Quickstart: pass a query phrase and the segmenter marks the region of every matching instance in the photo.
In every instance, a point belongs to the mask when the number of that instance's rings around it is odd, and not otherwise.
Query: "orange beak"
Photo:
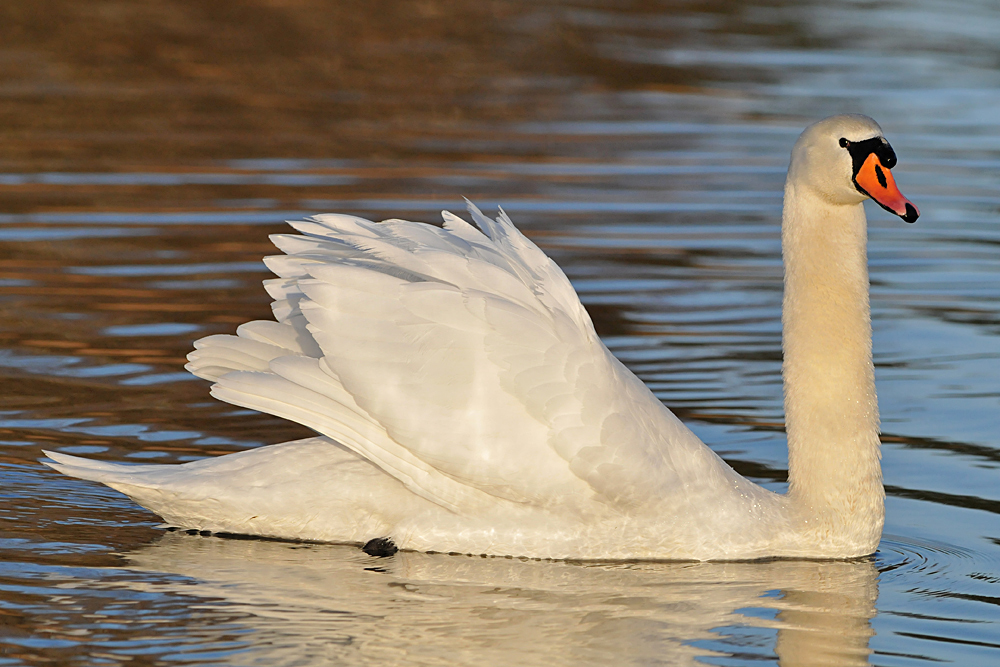
[[[854,181],[859,190],[870,197],[884,209],[899,216],[905,221],[911,223],[919,217],[919,211],[899,190],[889,169],[883,165],[874,152],[868,156],[855,176]]]

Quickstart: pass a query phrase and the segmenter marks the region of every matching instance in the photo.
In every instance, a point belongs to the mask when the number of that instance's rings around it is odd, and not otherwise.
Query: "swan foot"
[[[388,557],[393,555],[399,550],[391,539],[386,537],[371,539],[362,547],[362,551],[371,556],[380,557]]]

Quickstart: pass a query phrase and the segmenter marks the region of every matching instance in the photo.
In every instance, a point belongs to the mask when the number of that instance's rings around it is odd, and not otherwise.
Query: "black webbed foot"
[[[377,557],[388,557],[393,555],[399,550],[389,537],[383,537],[370,540],[361,548],[366,554]]]

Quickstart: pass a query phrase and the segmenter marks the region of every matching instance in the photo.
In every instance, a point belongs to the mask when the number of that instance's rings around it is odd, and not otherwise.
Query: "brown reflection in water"
[[[302,0],[293,2],[220,0],[209,3],[175,0],[151,3],[20,0],[4,4],[1,26],[3,49],[0,94],[12,101],[0,114],[0,135],[9,161],[49,167],[76,162],[115,164],[156,155],[163,161],[198,158],[294,155],[300,157],[373,155],[388,150],[393,135],[429,124],[445,127],[464,118],[503,119],[540,112],[534,92],[552,84],[536,78],[545,70],[558,69],[560,32],[520,31],[513,27],[535,12],[530,4],[511,2],[469,3],[445,0],[401,4],[390,0],[330,2]]]
[[[0,134],[6,164],[26,169],[118,168],[129,163],[166,164],[201,159],[252,157],[397,157],[411,153],[414,137],[461,136],[473,124],[573,116],[571,95],[605,89],[697,91],[723,80],[766,80],[767,74],[735,64],[707,67],[650,61],[647,52],[667,45],[679,49],[719,35],[744,32],[747,40],[806,44],[798,22],[781,20],[782,2],[771,8],[771,21],[748,20],[743,5],[732,0],[657,3],[639,0],[602,7],[583,2],[562,2],[427,0],[415,4],[384,0],[255,0],[125,2],[118,0],[10,0],[0,10]],[[592,117],[597,107],[577,116]]]

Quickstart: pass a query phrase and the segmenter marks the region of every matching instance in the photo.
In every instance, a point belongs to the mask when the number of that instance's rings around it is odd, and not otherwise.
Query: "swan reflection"
[[[744,563],[568,563],[401,552],[390,558],[371,558],[355,547],[241,540],[168,533],[156,542],[124,555],[130,569],[181,575],[142,584],[159,592],[200,598],[199,608],[238,614],[248,640],[239,660],[263,664],[369,663],[374,660],[426,664],[694,664],[734,655],[777,658],[781,666],[867,665],[878,586],[874,561],[783,561]]]

